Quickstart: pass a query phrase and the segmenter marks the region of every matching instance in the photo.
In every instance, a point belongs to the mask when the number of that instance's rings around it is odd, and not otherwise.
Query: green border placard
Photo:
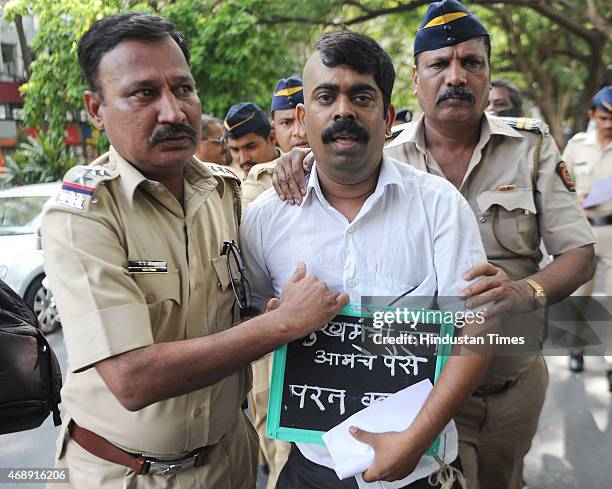
[[[287,345],[283,345],[274,351],[273,366],[271,378],[267,421],[266,426],[266,437],[274,439],[315,444],[324,444],[322,436],[325,432],[321,431],[282,427],[280,425],[280,419],[287,349]],[[396,311],[399,307],[376,306],[352,304],[348,304],[337,314],[344,316],[372,318],[376,311]],[[443,311],[419,309],[418,311],[424,313],[425,320],[418,322],[424,324],[440,324],[440,337],[448,337],[454,335],[454,324],[451,320],[439,322],[427,320],[428,313],[435,315],[441,314],[443,319],[452,317],[452,314],[447,314]],[[452,345],[442,343],[439,347],[439,352],[436,358],[436,365],[434,379],[435,384],[450,354]],[[438,455],[441,438],[437,437],[432,446],[425,454],[432,456]]]

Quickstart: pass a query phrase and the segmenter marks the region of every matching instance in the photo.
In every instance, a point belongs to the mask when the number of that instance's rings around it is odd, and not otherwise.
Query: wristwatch
[[[533,288],[535,292],[534,296],[536,303],[538,307],[546,307],[547,298],[541,285],[535,281],[529,278],[523,279]]]

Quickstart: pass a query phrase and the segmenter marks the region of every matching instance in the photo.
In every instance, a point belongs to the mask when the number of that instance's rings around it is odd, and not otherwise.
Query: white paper
[[[612,178],[608,178],[604,179],[599,179],[594,181],[591,187],[591,189],[588,195],[582,203],[582,208],[590,208],[604,203],[612,199]]]
[[[410,426],[433,388],[431,381],[427,379],[402,390],[381,401],[376,402],[353,415],[321,436],[329,451],[334,463],[334,470],[340,479],[352,477],[363,472],[369,468],[374,458],[374,451],[372,447],[355,439],[348,430],[352,425],[369,432],[380,433],[390,431],[403,431]],[[451,430],[455,426],[452,420],[446,427],[444,432]]]

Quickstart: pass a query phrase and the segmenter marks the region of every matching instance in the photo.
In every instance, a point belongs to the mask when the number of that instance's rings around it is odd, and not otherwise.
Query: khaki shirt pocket
[[[490,259],[490,245],[495,243],[505,250],[519,256],[530,256],[537,252],[540,242],[540,236],[537,217],[537,213],[532,190],[528,189],[517,189],[510,191],[484,191],[477,196],[476,200],[481,213],[479,217],[479,227],[487,254]]]
[[[170,319],[173,307],[181,305],[181,292],[180,273],[178,269],[170,270],[166,273],[132,273],[131,275],[141,291],[148,306],[152,330],[156,339],[159,339],[160,328],[165,321]]]
[[[220,256],[210,260],[212,266],[215,274],[216,284],[217,300],[215,301],[217,310],[215,315],[216,319],[214,329],[218,331],[222,331],[231,327],[233,323],[239,321],[240,315],[237,303],[231,283],[231,278],[228,269],[227,260],[227,256]],[[238,272],[236,272],[235,278],[238,279]]]

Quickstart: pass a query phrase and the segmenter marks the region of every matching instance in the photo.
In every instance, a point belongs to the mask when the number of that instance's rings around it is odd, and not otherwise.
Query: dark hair
[[[479,36],[472,39],[479,39],[480,41],[484,43],[487,55],[487,59],[490,66],[491,52],[491,44],[490,37],[487,35],[482,35],[484,36]],[[422,54],[423,53],[418,53],[418,54],[414,56],[414,64],[417,69],[418,67],[420,54]],[[468,41],[463,41],[466,42]]]
[[[500,88],[504,88],[508,90],[509,98],[513,108],[522,111],[522,97],[518,87],[509,81],[504,79],[497,79],[491,81],[491,86]]]
[[[207,138],[209,134],[209,126],[212,124],[217,124],[223,128],[223,122],[219,119],[213,116],[206,114],[202,114],[201,119],[202,139]]]
[[[158,41],[168,36],[176,42],[185,57],[188,65],[190,61],[189,50],[185,39],[172,22],[160,16],[131,13],[123,13],[105,17],[95,22],[87,32],[81,38],[78,45],[78,57],[81,70],[91,89],[101,94],[98,84],[98,67],[103,55],[112,50],[122,41],[128,39],[148,41]]]
[[[371,74],[382,93],[383,97],[384,116],[386,120],[395,78],[395,70],[391,59],[387,52],[373,39],[365,35],[349,30],[343,30],[322,34],[317,40],[315,46],[320,55],[322,61],[325,66],[332,68],[337,66],[344,65],[361,74]]]
[[[267,140],[272,128],[270,124],[261,127],[255,130],[251,131],[243,135],[253,134],[257,135],[261,137],[265,140]],[[236,138],[232,138],[231,133],[226,137],[229,139],[238,139]]]

